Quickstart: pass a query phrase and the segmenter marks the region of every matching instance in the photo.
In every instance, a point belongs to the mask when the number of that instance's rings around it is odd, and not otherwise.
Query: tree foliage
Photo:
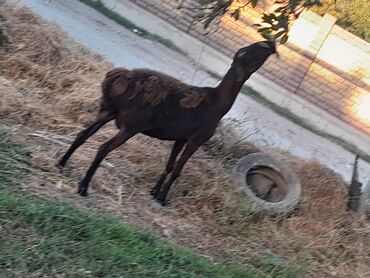
[[[368,41],[370,40],[370,0],[277,0],[273,3],[277,6],[272,12],[262,14],[261,23],[256,24],[258,31],[265,39],[278,42],[283,45],[287,40],[290,23],[295,19],[299,17],[303,10],[310,9],[321,14],[329,13],[338,18],[338,24],[344,28]],[[242,10],[249,6],[255,9],[258,4],[267,0],[198,0],[200,7],[196,13],[195,18],[202,22],[207,29],[213,21],[228,13],[237,21],[242,13]],[[232,5],[234,1],[237,5]]]
[[[292,20],[297,19],[304,9],[321,5],[320,0],[276,0],[275,3],[277,6],[274,11],[262,14],[262,22],[257,24],[258,31],[265,39],[283,44],[288,40],[288,36],[289,26]],[[201,5],[195,16],[195,18],[204,23],[205,28],[208,28],[213,21],[228,13],[236,20],[238,20],[243,10],[244,9],[249,6],[256,8],[258,4],[265,0],[237,0],[236,5],[232,5],[235,0],[197,0]]]

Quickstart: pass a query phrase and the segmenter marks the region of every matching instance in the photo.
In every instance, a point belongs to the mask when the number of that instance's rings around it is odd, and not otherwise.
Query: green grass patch
[[[68,205],[42,201],[32,198],[26,198],[10,193],[2,192],[0,196],[0,219],[5,221],[2,231],[6,230],[7,234],[1,233],[0,243],[2,247],[0,251],[0,269],[7,269],[6,273],[10,275],[15,273],[24,275],[38,272],[48,275],[64,274],[68,277],[267,277],[263,273],[252,267],[245,267],[220,263],[212,263],[190,251],[183,248],[166,243],[147,232],[141,231],[127,225],[123,225],[113,218],[103,216],[93,213],[76,209]],[[26,237],[18,236],[17,230],[26,233]],[[15,237],[9,234],[15,231]]]
[[[136,34],[145,38],[159,43],[167,47],[184,55],[187,54],[179,48],[171,41],[155,34],[151,33],[140,27],[136,25],[116,12],[112,10],[107,7],[99,0],[78,0],[81,2],[93,8],[106,16],[120,25],[132,31]]]
[[[295,269],[285,266],[262,265],[259,269],[250,265],[242,265],[220,261],[212,262],[202,257],[191,250],[166,242],[147,231],[128,225],[123,224],[113,217],[74,207],[68,204],[46,201],[32,195],[22,195],[17,189],[21,180],[27,181],[27,174],[33,173],[28,152],[20,145],[13,143],[0,131],[0,261],[1,277],[32,277],[36,276],[61,277],[218,277],[273,277],[303,277]]]

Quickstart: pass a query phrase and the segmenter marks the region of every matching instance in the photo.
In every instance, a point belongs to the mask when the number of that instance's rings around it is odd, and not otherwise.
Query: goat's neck
[[[237,78],[236,67],[232,66],[225,75],[220,84],[216,87],[219,105],[223,115],[227,113],[231,108],[241,88],[245,82],[251,75],[246,73],[243,77],[239,79]]]

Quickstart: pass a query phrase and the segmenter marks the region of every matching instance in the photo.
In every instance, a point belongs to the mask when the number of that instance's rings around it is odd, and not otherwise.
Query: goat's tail
[[[110,111],[114,110],[114,98],[119,95],[123,93],[127,88],[129,83],[128,76],[130,72],[129,70],[122,68],[116,68],[111,70],[106,74],[105,78],[102,83],[102,95],[103,93],[101,104],[101,111]],[[120,79],[120,82],[114,82],[119,79]]]

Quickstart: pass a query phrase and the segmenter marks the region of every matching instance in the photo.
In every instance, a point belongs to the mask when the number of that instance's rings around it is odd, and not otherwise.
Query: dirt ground
[[[55,25],[47,23],[36,17],[28,9],[3,6],[0,10],[0,27],[9,40],[9,44],[0,48],[0,106],[1,128],[9,139],[25,144],[31,155],[32,165],[31,175],[23,182],[22,189],[28,193],[36,194],[43,198],[58,200],[116,215],[121,221],[149,228],[172,241],[192,248],[209,258],[216,257],[227,258],[256,265],[273,254],[290,265],[302,267],[310,277],[369,277],[370,269],[368,264],[370,251],[368,241],[370,234],[369,222],[348,214],[345,210],[346,183],[340,176],[316,161],[301,159],[287,152],[271,148],[262,149],[290,164],[300,177],[303,188],[303,199],[299,209],[288,217],[274,218],[261,218],[249,213],[248,205],[232,183],[230,169],[237,159],[244,155],[255,151],[259,148],[238,138],[227,125],[222,126],[214,138],[193,156],[185,168],[182,176],[173,188],[169,197],[171,201],[167,207],[161,207],[152,200],[148,192],[162,171],[168,157],[171,144],[140,135],[135,137],[105,160],[94,177],[89,197],[82,198],[75,194],[76,185],[85,172],[93,157],[98,146],[112,136],[116,131],[113,124],[109,124],[77,151],[66,168],[61,172],[54,166],[80,129],[94,118],[100,95],[100,80],[112,66],[105,58],[74,42]]]

